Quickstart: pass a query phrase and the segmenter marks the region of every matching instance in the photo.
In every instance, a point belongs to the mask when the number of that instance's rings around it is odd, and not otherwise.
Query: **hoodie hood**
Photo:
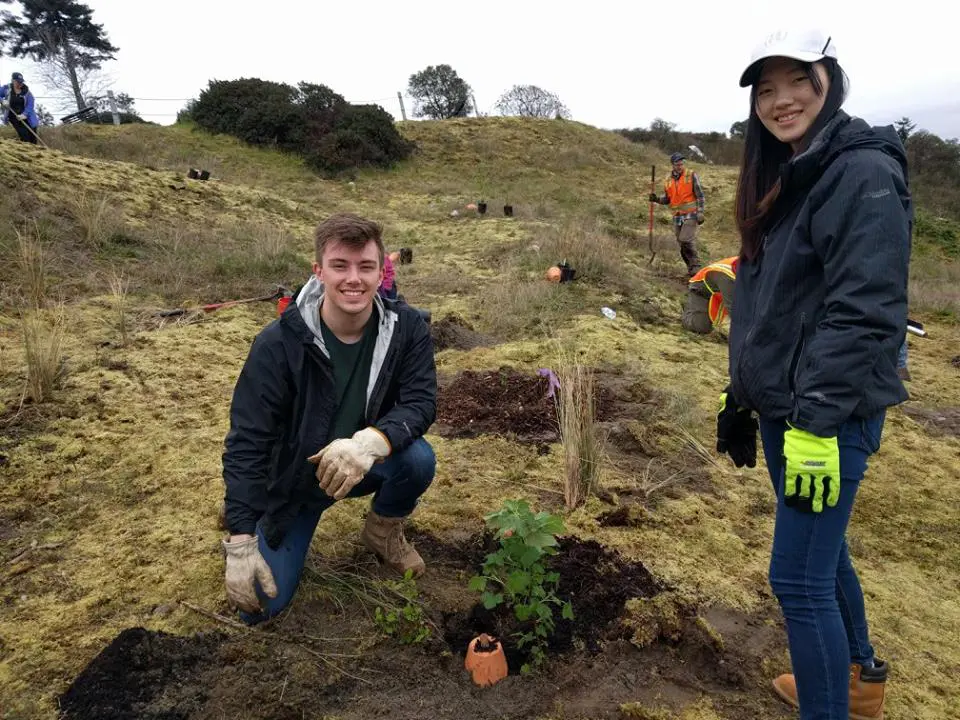
[[[309,279],[302,287],[296,297],[296,304],[305,325],[312,335],[314,344],[329,358],[329,353],[324,342],[320,325],[320,316],[319,312],[325,295],[324,285],[314,274]],[[386,307],[379,293],[374,293],[374,311],[378,313],[380,329],[379,338],[385,338],[388,343],[397,317],[395,312],[388,312]],[[383,350],[385,355],[385,346]]]
[[[905,178],[907,178],[907,161],[905,149],[893,126],[871,126],[861,118],[853,117],[840,109],[813,140],[807,149],[784,165],[782,173],[782,186],[791,194],[812,184],[837,157],[845,152],[856,149],[875,149],[885,153],[897,161],[901,168]]]

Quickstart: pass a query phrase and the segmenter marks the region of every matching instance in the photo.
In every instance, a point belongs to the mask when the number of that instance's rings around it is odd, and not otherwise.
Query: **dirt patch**
[[[556,410],[554,399],[548,396],[550,389],[549,378],[537,375],[522,373],[511,367],[503,366],[497,370],[460,372],[449,382],[441,383],[438,393],[436,424],[433,431],[445,437],[474,437],[485,434],[504,435],[528,442],[551,442],[559,439]]]
[[[548,646],[551,653],[565,653],[576,645],[596,653],[605,641],[625,637],[625,631],[618,621],[628,599],[635,597],[649,597],[661,591],[661,585],[642,564],[625,561],[617,553],[605,549],[599,543],[568,538],[561,541],[558,554],[551,559],[549,569],[560,574],[558,596],[571,602],[574,613],[574,621],[559,619]],[[518,622],[510,609],[503,604],[491,612],[478,603],[467,611],[444,616],[445,638],[451,648],[465,648],[470,639],[483,632],[505,640],[529,628],[526,624]],[[517,672],[530,657],[511,643],[504,642],[510,672]]]
[[[960,407],[947,407],[932,409],[904,404],[902,407],[905,414],[917,421],[932,435],[949,435],[960,437]]]
[[[791,717],[790,712],[769,693],[760,660],[783,654],[783,631],[761,618],[723,610],[706,610],[700,615],[688,614],[672,639],[660,638],[642,648],[629,642],[629,629],[621,621],[626,600],[657,596],[664,588],[641,564],[628,561],[593,542],[565,538],[553,565],[561,575],[560,590],[574,605],[575,621],[558,627],[545,669],[527,677],[514,672],[491,689],[476,688],[463,667],[465,645],[478,629],[505,628],[503,620],[485,618],[475,610],[477,595],[466,590],[466,579],[476,570],[491,542],[488,536],[455,537],[452,541],[414,532],[417,545],[428,561],[429,572],[418,584],[427,614],[440,630],[423,645],[402,645],[392,638],[377,637],[371,618],[358,603],[330,597],[329,587],[305,586],[290,612],[262,629],[225,636],[216,632],[180,638],[135,628],[123,632],[89,664],[61,697],[61,717],[76,720],[188,720],[211,717],[239,717],[270,720],[328,716],[351,720],[388,716],[396,720],[474,718],[530,719],[545,716],[607,720],[621,717],[620,705],[631,701],[679,710],[707,694],[722,718],[744,720]]]
[[[492,346],[497,342],[489,337],[475,331],[471,325],[457,315],[448,315],[441,319],[433,321],[431,325],[431,334],[434,344],[434,348],[437,352],[448,349],[452,349],[465,351],[480,347]]]
[[[60,698],[61,716],[67,718],[98,718],[102,720],[123,720],[141,717],[159,720],[185,720],[202,707],[208,696],[205,688],[194,681],[198,667],[208,666],[216,660],[218,648],[226,637],[220,634],[198,634],[186,639],[138,627],[124,630],[84,669],[71,686]]]

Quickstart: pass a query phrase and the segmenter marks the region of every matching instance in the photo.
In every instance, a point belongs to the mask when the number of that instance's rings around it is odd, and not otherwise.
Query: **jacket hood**
[[[303,285],[296,297],[296,306],[304,324],[312,336],[313,342],[322,350],[325,355],[329,356],[323,340],[319,317],[319,309],[323,301],[325,292],[323,284],[315,275],[311,275],[310,279]],[[387,314],[387,309],[379,293],[374,293],[374,308],[380,319],[381,328],[387,326],[390,330],[396,318],[396,313]]]
[[[842,153],[856,149],[875,149],[885,153],[896,160],[900,166],[905,178],[907,178],[907,161],[905,149],[893,126],[871,126],[861,118],[853,117],[840,109],[815,138],[807,149],[784,166],[782,187],[793,190],[805,187],[818,178],[826,168]]]

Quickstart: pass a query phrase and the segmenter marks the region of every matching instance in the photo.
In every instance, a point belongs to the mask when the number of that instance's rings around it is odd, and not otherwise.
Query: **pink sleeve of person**
[[[389,255],[384,255],[384,277],[381,286],[384,290],[391,290],[393,286],[395,277],[395,269]]]

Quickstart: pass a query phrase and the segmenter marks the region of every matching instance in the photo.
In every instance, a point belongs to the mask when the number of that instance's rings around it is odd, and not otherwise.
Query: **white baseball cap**
[[[742,74],[740,80],[740,87],[748,87],[756,82],[762,60],[772,57],[785,57],[808,63],[816,62],[826,57],[837,58],[836,48],[831,37],[818,30],[779,30],[771,34],[761,43],[754,50],[749,64]]]

